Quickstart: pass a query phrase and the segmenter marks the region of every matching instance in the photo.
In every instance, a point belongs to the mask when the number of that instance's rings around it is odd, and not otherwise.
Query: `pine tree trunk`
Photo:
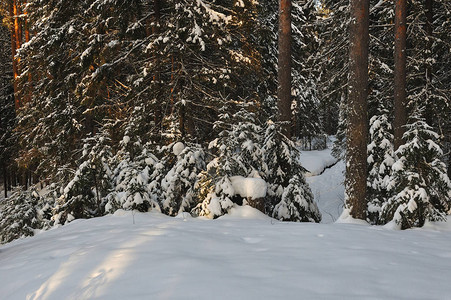
[[[426,17],[425,30],[429,39],[427,43],[427,49],[430,53],[426,55],[432,55],[432,46],[433,38],[432,40],[433,30],[433,0],[426,0],[425,6],[426,12]],[[430,97],[427,102],[426,105],[425,118],[427,123],[432,126],[434,122],[435,117],[433,103],[430,101],[433,101],[432,97]],[[432,83],[432,69],[430,64],[427,64],[426,71],[426,83],[429,87]]]
[[[396,150],[404,143],[402,138],[405,131],[404,127],[407,122],[407,108],[406,85],[406,31],[407,13],[406,0],[396,0],[395,13],[395,46],[394,59],[395,63],[394,72],[394,108],[395,112],[394,121],[394,145]]]
[[[278,98],[279,120],[282,124],[282,132],[289,138],[291,138],[291,128],[290,124],[291,120],[291,38],[291,0],[280,0],[279,5],[279,20],[278,43]]]
[[[15,10],[14,8],[15,4],[15,0],[11,0],[9,8],[9,13],[12,20],[11,26],[11,44],[12,62],[14,79],[17,78],[18,74],[18,66],[16,58],[15,58],[17,50],[16,41],[15,18]],[[18,98],[18,88],[16,80],[15,79],[13,85],[14,89],[14,93],[15,107],[16,111],[19,108],[20,102]]]
[[[349,84],[347,123],[347,143],[346,186],[346,206],[350,211],[351,217],[359,219],[366,219],[366,187],[367,165],[367,133],[368,129],[367,110],[368,84],[368,62],[369,40],[369,0],[351,0],[350,50],[349,69]]]
[[[4,163],[3,166],[3,174],[4,188],[4,192],[5,200],[8,196],[7,191],[8,191],[7,174],[7,170],[6,163]]]
[[[5,170],[6,173],[5,173],[7,176],[7,190],[10,191],[11,191],[12,187],[11,182],[11,172],[6,169]]]
[[[22,40],[22,32],[21,28],[20,15],[21,13],[19,0],[13,0],[13,8],[14,20],[15,52],[15,54],[17,50],[21,48]],[[16,105],[16,109],[22,106],[21,98],[19,94],[18,95],[17,78],[20,75],[19,70],[19,60],[15,58],[12,58],[16,61],[16,66],[14,74],[15,96]]]
[[[21,9],[21,5],[20,0],[14,0],[14,12],[15,16],[14,21],[14,26],[16,33],[16,44],[18,50],[21,47],[22,43],[22,27],[21,16],[22,12]]]
[[[154,36],[158,35],[159,31],[161,13],[160,10],[160,0],[154,0],[153,5],[154,3],[154,15],[152,20],[153,24],[152,29],[152,33]],[[162,90],[161,81],[161,74],[160,66],[159,55],[157,52],[154,56],[154,64],[156,65],[156,69],[153,80],[157,83],[157,95],[161,95],[161,88]],[[162,111],[162,107],[165,103],[157,103],[155,107],[154,122],[160,133],[161,133],[162,129],[162,122],[163,116]]]
[[[24,13],[25,18],[24,21],[25,37],[25,41],[27,44],[30,40],[30,33],[29,29],[28,14],[26,10]],[[31,101],[32,95],[32,78],[31,73],[32,72],[28,71],[28,91],[26,95],[25,100],[26,103],[30,101]]]

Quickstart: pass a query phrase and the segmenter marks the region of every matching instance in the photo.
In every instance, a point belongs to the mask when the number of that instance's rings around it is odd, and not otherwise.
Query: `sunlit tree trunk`
[[[279,5],[279,19],[278,42],[278,99],[279,119],[282,123],[282,128],[283,132],[287,137],[291,137],[290,123],[291,119],[291,45],[292,41],[291,30],[291,0],[280,0]]]
[[[25,33],[24,35],[26,44],[27,43],[30,41],[30,32],[28,19],[28,15],[27,11],[24,11],[24,29]],[[28,103],[31,99],[32,95],[32,77],[31,72],[32,71],[28,70],[28,90],[25,97],[24,101]]]
[[[347,131],[346,178],[345,182],[346,188],[346,205],[350,212],[351,216],[357,219],[366,219],[366,188],[367,166],[367,133],[368,129],[367,110],[368,84],[368,62],[369,40],[369,0],[351,0],[350,46],[349,67],[349,80],[348,84],[349,88],[347,115]]]
[[[17,47],[18,49],[16,42],[17,41],[16,34],[16,20],[15,16],[16,8],[15,9],[16,2],[15,0],[11,0],[9,7],[9,13],[12,21],[11,22],[11,43],[12,61],[14,80],[13,87],[14,85],[14,91],[15,107],[17,111],[18,107],[19,109],[20,103],[18,96],[18,88],[16,80],[15,80],[18,76],[18,64],[16,59]]]
[[[407,13],[406,0],[396,0],[395,7],[395,42],[394,59],[395,63],[394,74],[394,114],[395,112],[394,121],[394,145],[396,150],[404,143],[402,138],[405,130],[404,127],[407,122],[407,107],[406,84],[406,31]]]

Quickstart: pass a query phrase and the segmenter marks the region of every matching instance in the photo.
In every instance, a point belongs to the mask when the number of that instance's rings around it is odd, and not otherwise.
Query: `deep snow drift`
[[[424,228],[404,231],[389,230],[389,227],[333,223],[343,210],[343,174],[344,164],[340,162],[328,169],[334,161],[328,150],[301,154],[301,162],[316,174],[307,178],[323,216],[323,224],[278,222],[247,206],[234,208],[231,213],[216,220],[194,219],[187,214],[174,218],[155,213],[136,213],[121,211],[105,217],[87,220],[77,220],[68,225],[0,246],[0,299],[121,299],[410,299],[451,299],[451,217],[447,223],[427,224]]]
[[[435,224],[419,230],[393,231],[378,227],[349,224],[278,223],[249,207],[239,207],[230,215],[214,220],[195,219],[188,217],[171,218],[160,214],[150,213],[145,214],[120,211],[114,215],[88,220],[78,220],[66,226],[0,247],[0,298],[5,299],[380,299],[448,299],[451,295],[451,224]]]

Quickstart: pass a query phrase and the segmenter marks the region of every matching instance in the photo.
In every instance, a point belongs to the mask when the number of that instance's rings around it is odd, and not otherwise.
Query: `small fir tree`
[[[112,156],[111,149],[109,143],[110,141],[105,132],[101,131],[93,137],[87,138],[85,140],[79,165],[71,181],[66,185],[62,196],[58,199],[58,203],[55,209],[54,219],[56,224],[64,224],[79,218],[87,218],[101,216],[104,211],[104,198],[112,189],[112,175],[110,167]]]
[[[149,145],[142,145],[141,141],[139,137],[125,135],[120,143],[121,148],[116,154],[114,158],[118,163],[113,172],[114,184],[114,191],[109,194],[106,198],[105,212],[114,213],[117,209],[132,210],[137,210],[143,212],[154,210],[160,211],[159,199],[153,194],[149,184],[151,175],[158,160],[147,147]],[[130,133],[129,129],[126,129],[126,133]]]
[[[232,199],[235,193],[230,177],[235,176],[251,177],[258,176],[263,168],[263,159],[261,147],[261,128],[256,124],[254,115],[243,108],[232,116],[225,112],[221,116],[220,120],[214,126],[219,129],[222,128],[218,138],[210,143],[209,148],[216,151],[215,157],[207,165],[206,169],[200,173],[200,177],[196,187],[197,195],[199,203],[192,212],[194,215],[205,216],[212,218],[220,216],[226,213],[233,205]]]
[[[49,206],[45,204],[34,187],[24,192],[21,187],[16,189],[8,199],[0,202],[0,243],[7,243],[19,238],[29,236],[33,236],[36,230],[44,229],[50,227],[49,213]]]
[[[194,188],[197,181],[197,175],[205,168],[204,153],[200,145],[193,144],[186,147],[180,142],[174,144],[173,151],[177,158],[176,162],[163,179],[161,185],[164,191],[162,197],[162,207],[164,212],[169,215],[174,216],[185,211],[189,212],[193,209],[195,205]]]
[[[367,179],[368,211],[368,221],[372,224],[381,224],[380,216],[382,207],[386,201],[390,198],[390,193],[388,190],[388,186],[392,172],[392,166],[394,162],[393,137],[391,124],[388,119],[388,111],[383,109],[382,109],[378,115],[374,116],[370,119],[370,124],[369,135],[370,141],[367,148],[368,152],[368,175]]]
[[[312,192],[306,182],[303,174],[305,170],[301,165],[298,159],[299,152],[292,141],[282,134],[280,126],[269,120],[266,130],[263,149],[265,164],[265,173],[264,178],[268,184],[268,189],[267,193],[268,201],[267,211],[272,212],[272,216],[280,220],[304,222],[321,222],[321,215],[313,198]]]
[[[443,156],[442,150],[436,142],[438,136],[426,122],[421,118],[418,109],[409,125],[403,137],[406,142],[395,153],[396,160],[392,167],[393,175],[388,187],[395,195],[383,206],[383,217],[386,222],[392,220],[402,229],[414,227],[422,227],[426,221],[439,221],[446,220],[446,215],[450,208],[451,200],[451,183],[446,173],[446,166],[439,157]]]

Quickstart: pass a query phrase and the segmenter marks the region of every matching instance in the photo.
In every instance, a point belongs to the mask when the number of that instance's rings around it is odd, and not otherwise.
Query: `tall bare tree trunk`
[[[30,32],[29,28],[28,15],[27,11],[24,11],[24,19],[25,41],[27,44],[30,40]],[[31,101],[32,95],[32,76],[30,70],[28,72],[28,91],[25,97],[25,103]]]
[[[394,114],[395,112],[394,121],[394,145],[396,150],[404,143],[402,138],[405,131],[404,127],[407,122],[407,108],[406,83],[406,31],[407,13],[406,0],[396,0],[395,5],[395,41],[394,60],[395,64],[394,73]]]
[[[14,92],[15,108],[16,110],[20,107],[20,102],[18,96],[18,88],[16,79],[18,75],[18,65],[17,61],[15,57],[17,52],[16,36],[15,23],[16,18],[15,17],[15,0],[11,0],[9,8],[9,13],[12,21],[11,24],[11,45],[12,57],[12,61],[14,80],[13,86],[14,88]]]
[[[282,124],[283,133],[289,138],[291,138],[291,95],[291,16],[291,0],[280,0],[279,5],[279,19],[278,42],[278,98],[279,120]]]
[[[350,211],[351,217],[359,219],[366,219],[366,209],[367,211],[366,196],[367,160],[367,133],[368,129],[367,110],[368,84],[369,19],[369,0],[351,0],[350,46],[349,72],[349,82],[347,131],[346,178],[345,182],[346,188],[346,206]]]

